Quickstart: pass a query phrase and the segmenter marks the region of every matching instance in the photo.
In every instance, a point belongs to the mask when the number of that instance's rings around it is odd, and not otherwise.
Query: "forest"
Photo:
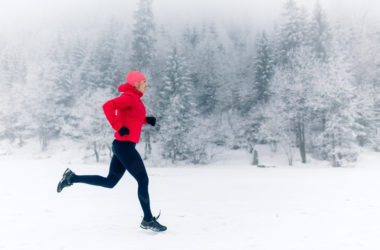
[[[176,162],[183,161],[195,164],[206,164],[212,161],[215,147],[230,149],[243,149],[252,154],[252,164],[258,164],[257,145],[267,145],[274,153],[281,148],[292,166],[294,154],[299,154],[302,162],[306,163],[309,158],[329,161],[333,167],[343,167],[357,160],[359,149],[364,147],[380,151],[379,125],[380,103],[380,26],[363,25],[359,20],[349,25],[333,21],[319,2],[310,10],[293,0],[284,1],[281,14],[271,29],[249,30],[234,26],[226,27],[218,23],[184,24],[179,33],[168,29],[162,24],[156,23],[152,9],[152,0],[137,0],[133,24],[126,23],[120,16],[111,18],[98,27],[86,30],[60,29],[50,35],[15,41],[0,36],[0,141],[21,147],[30,141],[39,141],[41,153],[51,147],[51,141],[64,139],[86,146],[88,153],[97,161],[111,157],[111,146],[114,132],[103,114],[102,105],[107,101],[120,95],[116,88],[124,83],[128,71],[140,71],[147,77],[148,91],[142,98],[148,115],[157,117],[156,127],[144,126],[140,143],[144,144],[143,156],[146,160],[152,153],[152,144],[158,144],[162,148],[161,157]]]

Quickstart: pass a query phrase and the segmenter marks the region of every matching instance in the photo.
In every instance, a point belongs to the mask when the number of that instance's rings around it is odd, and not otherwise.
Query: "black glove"
[[[128,128],[124,126],[123,126],[119,129],[118,133],[120,134],[120,136],[128,135],[130,132]]]
[[[147,123],[153,126],[155,126],[156,122],[156,118],[154,117],[146,117],[145,119]]]

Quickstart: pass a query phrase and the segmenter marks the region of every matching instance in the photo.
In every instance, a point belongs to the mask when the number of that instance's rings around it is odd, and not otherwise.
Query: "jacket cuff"
[[[119,131],[121,128],[122,127],[124,126],[120,123],[119,123],[115,125],[114,129],[117,131]]]

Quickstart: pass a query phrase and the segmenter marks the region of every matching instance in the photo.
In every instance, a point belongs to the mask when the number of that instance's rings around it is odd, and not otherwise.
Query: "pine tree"
[[[99,162],[102,155],[109,155],[110,153],[109,143],[113,136],[114,130],[110,126],[103,113],[102,106],[107,100],[111,99],[111,88],[107,89],[103,88],[92,89],[94,90],[89,89],[80,96],[77,100],[75,108],[72,110],[74,117],[80,117],[80,120],[76,124],[74,129],[80,131],[80,138],[86,145],[88,150],[92,153],[91,156],[95,156],[96,161]]]
[[[334,167],[344,166],[345,162],[354,161],[357,156],[354,150],[357,127],[358,127],[357,118],[360,112],[357,105],[360,93],[356,93],[352,72],[350,72],[350,62],[344,59],[341,53],[336,53],[322,69],[318,83],[320,85],[316,88],[319,92],[315,94],[320,99],[316,102],[318,109],[324,109],[326,124],[325,130],[317,137],[319,143],[318,148],[332,163]]]
[[[342,55],[345,62],[349,62],[347,71],[352,74],[353,82],[355,89],[355,93],[360,93],[360,95],[355,95],[357,108],[361,111],[355,117],[355,128],[357,143],[362,146],[376,145],[376,116],[375,112],[376,102],[376,86],[374,78],[377,79],[375,75],[377,70],[376,65],[377,46],[371,46],[369,40],[370,35],[365,33],[354,26],[349,28],[345,27],[339,27],[334,31],[338,34],[334,40],[334,49]]]
[[[155,33],[155,29],[154,18],[151,5],[152,5],[153,0],[139,0],[138,5],[138,10],[134,13],[135,23],[133,27],[132,55],[130,59],[131,63],[131,68],[137,71],[145,71],[149,69],[151,65],[151,61],[155,58],[155,48],[154,46],[156,42]]]
[[[326,14],[321,5],[319,1],[317,1],[312,14],[309,26],[308,32],[309,38],[308,44],[311,48],[314,58],[322,64],[327,63],[332,52],[332,31],[328,22]],[[326,115],[323,110],[317,110],[313,109],[311,116],[309,135],[310,138],[308,147],[311,153],[315,154],[319,151],[316,146],[313,145],[313,138],[317,137],[321,133],[325,130],[326,124]],[[326,156],[322,158],[326,159]]]
[[[18,138],[18,145],[23,146],[25,138],[30,135],[30,129],[27,128],[30,123],[28,114],[25,109],[27,97],[27,92],[25,86],[27,79],[28,66],[27,65],[27,59],[25,53],[12,45],[8,45],[2,52],[0,55],[0,83],[2,95],[1,101],[2,109],[0,112],[0,123],[2,124],[0,130],[0,138],[8,139],[12,143]]]
[[[211,24],[212,25],[203,26],[202,33],[202,38],[203,38],[198,47],[199,51],[197,55],[196,63],[197,67],[196,69],[197,73],[198,82],[195,82],[195,86],[198,90],[197,95],[197,106],[200,114],[205,117],[210,117],[213,113],[217,104],[217,91],[219,87],[221,80],[219,66],[220,68],[220,62],[218,56],[223,50],[223,48],[219,42],[217,33],[215,25]]]
[[[307,16],[304,8],[299,8],[294,0],[289,0],[285,3],[283,15],[283,23],[281,27],[280,34],[279,46],[277,52],[278,62],[285,66],[288,62],[288,60],[295,51],[302,46],[307,45]]]
[[[256,95],[255,98],[251,98],[257,103],[262,105],[268,102],[270,96],[269,89],[269,83],[274,73],[274,66],[273,51],[265,33],[263,32],[261,36],[257,39],[256,46],[256,56],[254,62],[254,82]]]
[[[309,38],[309,43],[313,49],[313,51],[317,58],[325,62],[328,58],[329,52],[331,45],[331,31],[327,19],[325,11],[322,8],[318,0],[314,9],[310,24],[310,27],[308,32]]]
[[[172,161],[187,159],[191,153],[191,148],[188,147],[187,143],[186,136],[193,127],[194,123],[195,112],[194,92],[189,72],[184,58],[178,51],[176,47],[173,47],[172,50],[167,59],[166,68],[163,85],[159,93],[160,99],[160,104],[162,116],[161,129],[161,134],[164,135],[161,139],[165,148],[164,157],[168,157],[172,159]]]
[[[276,50],[276,67],[274,70],[277,76],[274,82],[274,91],[278,92],[275,98],[292,97],[290,102],[284,100],[285,105],[292,114],[291,124],[296,138],[296,144],[299,148],[302,161],[304,164],[306,161],[306,138],[305,129],[308,121],[306,120],[307,110],[307,98],[305,95],[309,81],[310,70],[304,66],[313,61],[313,55],[309,53],[310,49],[308,45],[307,34],[307,15],[305,10],[297,6],[294,0],[288,0],[284,6],[283,19],[283,23],[277,36],[279,41]],[[280,78],[284,83],[276,82]]]
[[[225,110],[232,109],[244,116],[254,104],[252,96],[253,96],[255,91],[252,82],[252,68],[250,68],[250,53],[248,49],[247,34],[236,27],[233,27],[226,31],[229,39],[223,44],[223,50],[219,50],[217,54],[218,61],[222,62],[218,67],[219,74],[220,76],[219,85],[216,91],[217,97],[217,107],[214,112],[225,112]]]
[[[319,66],[318,62],[314,59],[310,48],[303,47],[289,57],[287,66],[277,67],[275,74],[271,82],[270,92],[273,93],[271,105],[276,105],[275,112],[276,110],[275,117],[280,116],[282,112],[285,117],[281,119],[275,118],[284,123],[281,130],[294,133],[295,143],[299,148],[302,161],[304,164],[306,161],[306,129],[310,123],[312,106],[310,100],[313,95],[313,90],[312,86],[314,78],[314,72]],[[286,145],[292,145],[294,141],[288,141]],[[287,135],[285,139],[293,137],[288,135]],[[267,120],[273,120],[268,118],[267,118]]]
[[[182,35],[183,41],[184,39],[185,44],[189,45],[189,50],[186,50],[185,52],[188,56],[193,54],[191,52],[191,51],[196,48],[200,41],[201,40],[200,35],[196,27],[194,27],[194,26],[190,28],[189,25],[186,25],[183,31]]]
[[[366,64],[366,69],[368,70],[368,74],[365,75],[369,76],[367,81],[374,87],[370,88],[374,91],[372,93],[374,105],[373,112],[373,117],[372,122],[376,132],[372,139],[374,139],[373,144],[374,148],[378,151],[380,151],[380,79],[380,38],[380,34],[378,31],[372,39],[373,46],[369,46],[369,54],[372,58],[370,64]]]

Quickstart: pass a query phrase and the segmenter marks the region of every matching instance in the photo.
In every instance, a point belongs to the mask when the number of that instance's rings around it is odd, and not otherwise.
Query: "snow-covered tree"
[[[277,67],[273,78],[270,85],[270,91],[273,95],[269,105],[275,106],[269,110],[274,111],[273,115],[270,113],[266,114],[266,122],[264,126],[268,126],[268,122],[280,121],[282,124],[276,125],[282,133],[287,132],[279,138],[286,139],[286,147],[288,148],[295,144],[299,147],[302,161],[304,164],[306,161],[306,130],[310,117],[311,107],[309,99],[313,94],[312,84],[314,71],[317,67],[315,65],[315,61],[310,50],[305,47],[301,47],[295,54],[290,54],[287,65]],[[294,133],[293,137],[288,133]],[[289,140],[289,138],[294,138],[294,140]],[[277,134],[273,130],[272,133]],[[272,124],[270,127],[274,128]]]
[[[254,104],[252,96],[254,95],[254,88],[252,82],[252,72],[253,70],[250,63],[251,55],[248,50],[248,34],[239,28],[235,27],[230,27],[226,32],[227,37],[223,44],[224,49],[219,51],[217,58],[221,62],[218,68],[220,76],[220,81],[216,93],[217,105],[216,112],[225,112],[227,110],[232,109],[244,115]]]
[[[294,0],[289,0],[285,3],[282,15],[282,21],[278,36],[279,38],[276,54],[277,58],[277,62],[281,64],[287,64],[288,60],[292,53],[300,47],[306,45],[308,41],[307,38],[307,18],[306,9],[298,7]]]
[[[125,65],[121,59],[121,57],[126,57],[126,52],[122,50],[119,40],[119,31],[121,28],[120,24],[113,20],[103,27],[104,30],[100,33],[100,36],[95,43],[95,47],[91,54],[91,60],[88,62],[95,66],[94,70],[95,70],[93,77],[92,84],[97,87],[106,88],[111,88],[116,90],[118,84],[125,82],[125,69],[121,68]]]
[[[163,85],[159,93],[160,99],[161,115],[161,119],[160,129],[162,137],[161,140],[166,150],[164,151],[165,157],[171,158],[173,162],[176,160],[181,160],[189,158],[192,153],[192,149],[188,147],[186,138],[188,133],[194,126],[194,118],[196,114],[196,111],[194,95],[194,90],[190,75],[189,69],[184,57],[181,55],[176,46],[174,46],[167,59],[166,68]]]
[[[328,23],[325,11],[323,10],[321,5],[319,1],[317,1],[311,18],[310,25],[308,32],[309,43],[313,49],[313,51],[315,54],[316,58],[325,61],[328,59],[329,52],[331,47],[331,30]]]
[[[269,83],[273,76],[274,72],[274,66],[273,49],[264,31],[256,42],[256,55],[254,59],[254,81],[253,83],[255,87],[255,92],[256,96],[250,97],[258,104],[264,104],[268,101],[270,96],[269,89]]]
[[[132,47],[132,54],[130,58],[130,66],[135,70],[145,72],[150,67],[152,59],[156,58],[155,57],[155,45],[156,41],[154,17],[152,10],[152,4],[153,0],[139,0],[138,4],[138,8],[134,15],[135,21],[132,32],[133,36]]]
[[[110,145],[114,131],[109,124],[103,113],[102,106],[106,101],[112,98],[111,89],[97,88],[98,89],[89,90],[82,94],[80,98],[77,99],[73,112],[76,117],[80,117],[80,121],[77,122],[75,129],[79,130],[81,134],[81,139],[86,145],[88,150],[92,153],[91,156],[95,156],[96,161],[99,162],[102,155],[109,157],[111,152]]]
[[[365,68],[368,70],[365,75],[368,77],[368,83],[373,85],[372,86],[373,91],[372,94],[374,102],[373,117],[372,122],[376,132],[375,136],[373,136],[373,145],[376,150],[380,152],[380,32],[376,32],[372,37],[371,41],[372,46],[368,46],[368,55],[371,59],[368,60],[372,63],[365,63]]]
[[[34,89],[33,94],[27,101],[31,104],[26,108],[31,112],[33,123],[32,123],[35,134],[38,138],[41,146],[41,151],[47,151],[49,143],[53,138],[59,138],[60,129],[63,122],[62,116],[60,115],[60,111],[56,102],[60,95],[55,90],[56,84],[58,81],[58,68],[56,64],[48,60],[44,60],[44,62],[40,62],[38,66],[31,68],[29,79],[28,87]]]
[[[264,139],[268,144],[276,145],[280,145],[280,146],[286,154],[288,161],[288,165],[293,166],[294,149],[296,145],[294,134],[294,124],[292,123],[293,115],[291,112],[283,112],[283,98],[275,96],[271,98],[270,105],[265,106],[263,110],[263,121],[260,127],[260,133],[259,131],[260,138]]]
[[[317,100],[315,108],[322,109],[325,111],[325,129],[316,139],[316,145],[321,152],[331,161],[334,167],[344,166],[346,161],[352,161],[356,159],[356,154],[354,149],[355,143],[357,126],[361,126],[357,122],[357,118],[360,113],[358,106],[357,107],[360,93],[356,93],[356,89],[354,85],[352,73],[349,71],[350,67],[349,62],[342,55],[336,54],[330,60],[322,69],[319,80],[316,83],[316,94]]]
[[[215,107],[217,103],[217,99],[216,95],[221,81],[220,73],[219,69],[220,63],[218,56],[223,49],[218,39],[218,34],[215,26],[216,25],[212,24],[203,26],[202,33],[202,39],[199,45],[198,50],[196,65],[197,79],[198,81],[194,82],[195,86],[197,90],[197,107],[200,114],[205,117],[209,117],[214,111]]]

